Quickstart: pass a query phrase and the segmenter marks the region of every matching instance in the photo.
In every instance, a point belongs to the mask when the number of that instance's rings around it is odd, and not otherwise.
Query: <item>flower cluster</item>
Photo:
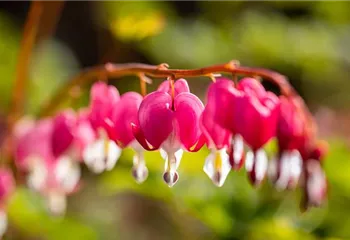
[[[196,152],[206,145],[210,151],[203,169],[215,185],[222,186],[231,170],[237,171],[245,166],[249,180],[254,187],[259,185],[268,177],[277,190],[294,189],[300,185],[304,192],[303,207],[322,205],[326,196],[327,184],[321,161],[325,153],[325,148],[315,140],[315,131],[313,122],[300,97],[294,94],[278,96],[271,92],[265,90],[259,80],[247,77],[235,82],[225,78],[219,77],[209,86],[205,106],[198,97],[191,93],[187,81],[183,79],[174,80],[170,78],[162,83],[157,90],[145,96],[135,92],[128,92],[121,95],[115,87],[102,82],[95,83],[91,89],[89,106],[75,113],[71,110],[60,112],[55,116],[42,119],[35,122],[27,120],[18,123],[15,131],[16,145],[15,160],[17,167],[27,175],[27,183],[33,189],[43,194],[47,198],[49,210],[58,214],[64,211],[66,203],[66,196],[79,188],[80,174],[80,163],[84,162],[92,172],[99,173],[113,169],[123,148],[131,147],[134,151],[132,174],[138,183],[144,182],[149,174],[143,152],[159,150],[161,156],[165,161],[163,179],[171,188],[179,179],[178,168],[184,151]],[[269,160],[264,148],[268,142],[277,138],[278,152]]]

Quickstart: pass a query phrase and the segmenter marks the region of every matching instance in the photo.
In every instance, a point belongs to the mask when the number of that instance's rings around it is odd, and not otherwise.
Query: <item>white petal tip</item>
[[[163,175],[163,179],[165,182],[169,187],[173,187],[177,182],[179,178],[179,176],[177,172],[165,172]]]
[[[231,166],[229,162],[229,157],[227,154],[225,149],[220,149],[222,150],[215,150],[207,157],[203,170],[217,187],[222,187],[227,177],[231,170]]]
[[[147,179],[148,175],[148,171],[147,167],[143,166],[144,167],[133,167],[132,170],[132,175],[137,183],[140,184],[142,183]]]
[[[50,212],[54,215],[59,216],[61,216],[65,214],[67,201],[66,196],[62,194],[53,192],[47,196],[48,208]]]
[[[97,174],[101,173],[106,170],[112,170],[114,167],[121,154],[121,150],[114,141],[110,140],[103,139],[99,139],[85,148],[83,155],[83,158],[85,163],[91,171]]]

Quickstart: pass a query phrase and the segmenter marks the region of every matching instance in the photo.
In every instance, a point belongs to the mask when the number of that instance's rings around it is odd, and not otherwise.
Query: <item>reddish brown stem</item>
[[[143,74],[154,77],[173,77],[174,79],[186,77],[208,76],[209,74],[216,73],[229,73],[237,75],[254,76],[259,76],[276,84],[280,87],[281,93],[287,96],[292,96],[296,95],[295,91],[286,78],[286,77],[278,73],[267,69],[238,66],[234,60],[225,64],[211,66],[203,68],[187,70],[177,69],[168,69],[167,64],[161,64],[156,66],[138,63],[116,64],[109,63],[103,66],[98,66],[87,69],[82,72],[75,77],[66,85],[49,101],[45,103],[39,115],[40,116],[49,115],[59,105],[61,101],[67,97],[67,95],[74,86],[78,86],[88,82],[96,81],[102,73],[106,73],[110,77],[120,77],[128,75],[136,75]]]
[[[43,3],[39,1],[35,1],[31,4],[30,8],[25,26],[22,40],[20,48],[16,70],[16,77],[14,83],[14,87],[12,99],[12,106],[10,110],[9,119],[10,126],[21,113],[23,107],[24,99],[24,91],[26,87],[26,83],[28,72],[30,58],[37,34],[40,20],[43,10]]]

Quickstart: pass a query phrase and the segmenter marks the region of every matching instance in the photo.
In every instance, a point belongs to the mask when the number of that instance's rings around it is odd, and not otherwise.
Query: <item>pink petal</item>
[[[73,133],[73,129],[76,123],[76,118],[74,112],[70,111],[65,111],[56,116],[53,121],[53,128],[52,137],[51,139],[53,155],[56,157],[58,157],[63,153],[70,147],[72,143],[74,138]]]
[[[152,151],[159,149],[157,148],[150,146],[145,138],[145,137],[142,131],[139,126],[133,123],[131,123],[131,126],[133,134],[135,138],[145,150]]]
[[[101,127],[104,127],[107,119],[110,119],[112,110],[117,102],[119,101],[119,93],[117,89],[113,86],[109,86],[102,82],[98,82],[93,85],[91,89],[90,100],[90,112],[89,117],[93,127],[97,129]]]
[[[82,156],[83,152],[88,145],[92,143],[96,140],[96,134],[89,121],[79,121],[75,126],[73,131],[74,135],[74,146],[75,150],[77,150],[79,160],[82,160]]]
[[[173,121],[174,117],[173,112],[171,109],[172,105],[172,100],[170,94],[163,92],[157,91],[149,94],[145,97],[140,106],[138,116],[140,128],[145,138],[153,147],[158,149],[162,143],[166,140],[169,135],[173,130]]]
[[[291,100],[285,97],[281,96],[280,99],[280,111],[278,119],[277,130],[277,135],[279,146],[282,152],[284,150],[289,150],[298,148],[302,145],[304,136],[304,127],[305,129],[304,123],[296,107]]]
[[[276,135],[276,127],[279,108],[279,102],[278,97],[271,93],[272,94],[267,94],[259,100],[257,96],[244,94],[246,95],[237,99],[236,111],[241,114],[236,116],[237,130],[242,136],[246,142],[254,151],[260,148]]]
[[[241,80],[237,86],[237,89],[244,92],[249,95],[254,95],[258,97],[259,99],[265,96],[266,92],[266,91],[262,85],[257,79],[251,78],[246,77]]]
[[[54,160],[51,144],[51,140],[53,127],[53,123],[52,119],[45,119],[37,122],[35,127],[34,127],[27,133],[19,139],[16,146],[15,155],[16,165],[25,170],[29,167],[28,157],[34,156],[42,158],[43,160],[53,162]]]
[[[113,140],[125,147],[130,144],[129,143],[135,139],[131,127],[131,123],[135,123],[138,124],[138,110],[141,103],[143,99],[141,95],[135,92],[129,92],[122,95],[120,101],[118,102],[113,110],[112,117],[112,122],[114,123],[113,130],[114,131]]]
[[[206,142],[206,137],[204,135],[203,133],[202,136],[201,134],[197,142],[189,149],[187,149],[187,151],[192,152],[196,152],[200,150]]]
[[[199,124],[199,120],[201,115],[204,108],[203,104],[198,97],[190,93],[181,93],[175,97],[174,102],[175,116],[177,124],[176,127],[176,131],[182,144],[184,145],[187,150],[194,146],[198,140],[201,135]]]
[[[232,132],[233,134],[237,132],[236,128],[237,128],[235,121],[234,123],[235,115],[236,98],[242,94],[235,89],[232,81],[224,78],[219,78],[215,83],[211,84],[208,90],[208,103],[214,104],[215,111],[214,116],[214,120],[222,127]]]
[[[230,141],[232,134],[227,130],[221,127],[215,120],[216,112],[222,111],[221,107],[218,106],[215,101],[217,99],[215,86],[211,85],[208,90],[207,103],[204,110],[202,114],[200,123],[203,133],[206,137],[208,139],[209,147],[214,147],[217,149],[221,149],[229,146]],[[217,84],[223,84],[223,87],[225,81],[221,81]]]
[[[0,171],[0,206],[1,208],[5,207],[2,205],[6,204],[6,202],[11,194],[14,192],[15,188],[15,181],[11,171],[10,170],[5,168],[1,168]]]
[[[175,96],[183,92],[190,92],[190,90],[187,81],[184,79],[180,79],[176,81],[175,80],[174,86],[175,92]],[[167,93],[171,95],[170,82],[167,80],[159,84],[158,91],[168,92]]]
[[[35,120],[30,117],[26,116],[24,116],[16,122],[16,123],[13,130],[13,138],[14,144],[16,144],[18,140],[24,136],[26,134],[33,128],[35,127]]]

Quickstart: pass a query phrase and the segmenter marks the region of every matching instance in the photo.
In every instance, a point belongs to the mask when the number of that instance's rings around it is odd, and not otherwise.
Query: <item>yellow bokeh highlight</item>
[[[119,38],[126,41],[135,40],[141,40],[147,37],[153,36],[159,34],[163,29],[165,25],[165,18],[162,13],[158,12],[152,12],[145,14],[132,14],[118,17],[113,21],[111,23],[110,27],[112,32]]]

